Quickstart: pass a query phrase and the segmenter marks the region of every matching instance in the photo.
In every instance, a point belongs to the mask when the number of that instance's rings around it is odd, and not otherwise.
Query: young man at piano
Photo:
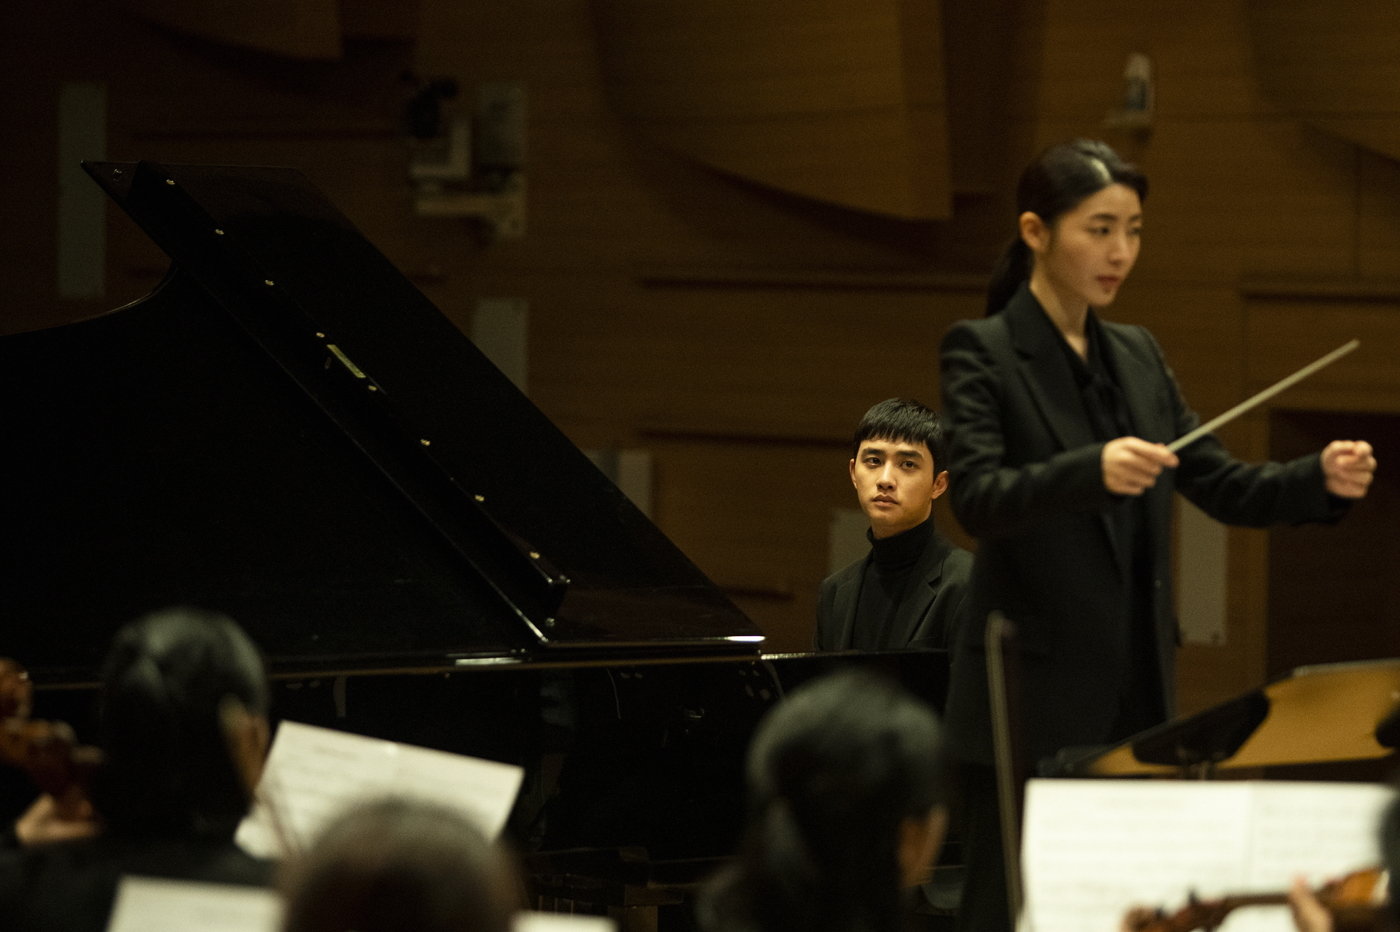
[[[814,645],[817,650],[884,650],[910,646],[945,648],[962,608],[973,555],[951,544],[934,529],[932,502],[948,489],[948,475],[942,428],[937,414],[916,400],[888,399],[870,407],[855,430],[849,473],[861,507],[869,521],[870,553],[823,581],[819,595]]]

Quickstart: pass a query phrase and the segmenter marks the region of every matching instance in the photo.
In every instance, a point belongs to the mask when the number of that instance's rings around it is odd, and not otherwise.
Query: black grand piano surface
[[[879,664],[940,705],[947,666],[941,653],[766,656],[759,629],[299,173],[289,169],[87,163],[87,172],[173,260],[164,281],[146,298],[87,321],[0,338],[4,433],[0,607],[7,653],[27,664],[48,706],[74,715],[92,681],[109,638],[124,621],[162,606],[194,603],[237,618],[262,647],[276,680],[278,716],[525,765],[528,774],[509,832],[541,872],[617,871],[642,884],[729,853],[741,818],[742,751],[758,718],[790,687],[838,663]]]

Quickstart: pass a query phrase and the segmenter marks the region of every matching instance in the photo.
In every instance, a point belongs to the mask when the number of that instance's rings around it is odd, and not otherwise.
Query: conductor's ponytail
[[[991,316],[999,312],[1011,299],[1021,284],[1029,278],[1031,269],[1031,255],[1028,245],[1018,237],[1008,243],[994,267],[988,289],[986,315]]]

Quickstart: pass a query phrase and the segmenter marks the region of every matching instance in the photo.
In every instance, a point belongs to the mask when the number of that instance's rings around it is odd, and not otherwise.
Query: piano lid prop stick
[[[1248,411],[1351,352],[1359,346],[1359,339],[1352,340],[1277,382],[1225,412],[1168,444],[1168,449],[1173,452],[1177,451]]]

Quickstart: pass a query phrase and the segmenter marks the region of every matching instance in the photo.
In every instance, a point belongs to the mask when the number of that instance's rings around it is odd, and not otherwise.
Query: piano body
[[[277,716],[524,765],[527,780],[508,831],[528,861],[537,894],[587,910],[642,908],[647,916],[730,852],[742,817],[742,755],[753,726],[785,689],[836,664],[883,665],[939,705],[946,685],[946,659],[939,653],[765,656],[760,631],[398,271],[298,173],[285,169],[106,163],[86,164],[87,172],[173,260],[153,294],[98,318],[0,338],[5,433],[0,594],[6,653],[28,666],[40,690],[36,714],[81,723],[102,654],[117,626],[147,611],[182,602],[225,611],[261,644],[277,684]]]

